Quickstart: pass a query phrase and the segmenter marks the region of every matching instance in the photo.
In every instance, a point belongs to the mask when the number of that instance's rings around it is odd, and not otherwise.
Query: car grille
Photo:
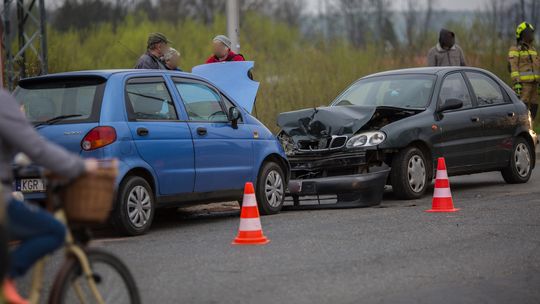
[[[345,145],[347,141],[347,136],[334,136],[331,141],[330,144],[330,149],[337,149],[342,147],[345,146]]]
[[[344,147],[348,139],[348,136],[339,136],[333,135],[331,138],[329,143],[325,143],[322,141],[328,142],[327,139],[322,139],[319,141],[303,141],[299,142],[299,151],[306,152],[310,152],[325,151],[339,149]]]

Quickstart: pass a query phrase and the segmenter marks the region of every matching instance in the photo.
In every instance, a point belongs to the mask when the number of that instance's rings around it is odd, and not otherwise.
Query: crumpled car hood
[[[364,126],[372,117],[376,110],[376,107],[356,106],[336,106],[334,107],[325,107],[306,109],[283,113],[278,116],[277,121],[278,126],[286,133],[290,136],[304,136],[317,138],[335,135],[341,135],[354,134]]]
[[[287,153],[297,149],[311,151],[338,148],[344,146],[345,143],[343,138],[348,138],[362,130],[367,131],[378,130],[386,125],[407,117],[414,115],[425,109],[408,109],[386,106],[332,106],[299,110],[280,114],[277,119],[277,124],[282,130],[278,136],[284,147]],[[337,142],[335,142],[336,137],[343,137]]]
[[[220,89],[228,95],[239,105],[251,113],[255,102],[256,96],[259,86],[259,82],[254,81],[248,77],[248,73],[254,66],[254,61],[242,61],[240,62],[225,62],[199,65],[192,68],[192,73],[196,75],[201,76],[211,81]]]

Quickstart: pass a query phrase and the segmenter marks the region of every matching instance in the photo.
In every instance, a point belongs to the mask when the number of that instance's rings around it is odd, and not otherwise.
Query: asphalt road
[[[529,184],[506,185],[498,172],[450,178],[455,205],[462,209],[457,213],[435,214],[423,212],[431,205],[431,196],[415,201],[396,201],[389,192],[380,207],[359,209],[306,211],[290,211],[262,218],[263,231],[272,242],[264,246],[239,247],[230,244],[237,232],[239,210],[233,203],[160,213],[150,234],[133,238],[113,238],[103,231],[93,245],[105,248],[122,257],[135,275],[145,303],[515,303],[540,303],[540,169],[536,169]]]

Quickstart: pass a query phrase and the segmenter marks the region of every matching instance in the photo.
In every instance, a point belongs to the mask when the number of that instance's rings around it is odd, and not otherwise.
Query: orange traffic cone
[[[433,199],[432,200],[432,208],[425,212],[454,212],[460,210],[453,207],[453,203],[447,172],[445,161],[443,157],[439,157],[438,160],[435,183]]]
[[[240,222],[238,234],[232,243],[236,245],[261,245],[269,243],[269,241],[264,235],[262,230],[258,208],[253,185],[251,182],[247,182],[245,185],[242,207],[240,218]]]

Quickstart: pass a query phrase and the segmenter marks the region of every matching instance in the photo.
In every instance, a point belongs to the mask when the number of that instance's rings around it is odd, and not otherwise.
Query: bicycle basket
[[[68,187],[63,191],[62,196],[63,205],[67,217],[70,222],[94,223],[102,223],[107,219],[112,208],[115,190],[115,179],[117,175],[117,169],[114,167],[102,167],[92,174],[85,174],[78,178]]]

